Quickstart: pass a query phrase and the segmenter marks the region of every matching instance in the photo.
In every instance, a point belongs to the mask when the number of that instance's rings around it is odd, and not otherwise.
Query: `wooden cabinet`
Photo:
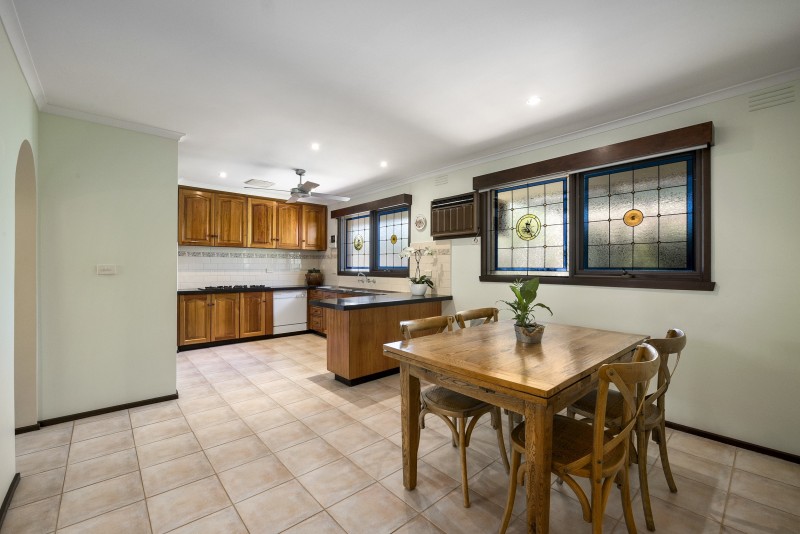
[[[327,250],[327,209],[325,206],[304,204],[302,207],[302,218],[301,227],[302,233],[301,240],[302,248],[306,250]]]
[[[250,197],[247,200],[248,247],[261,248],[275,248],[277,243],[275,228],[276,207],[277,205],[276,201],[272,200]]]
[[[327,333],[326,323],[328,317],[333,311],[332,309],[319,306],[308,305],[308,317],[307,319],[308,329],[323,334]],[[308,295],[308,301],[353,297],[364,296],[360,294],[344,293],[331,291],[315,290],[309,290]]]
[[[301,230],[300,226],[301,220],[301,210],[302,206],[295,203],[290,204],[282,203],[278,203],[276,210],[276,248],[287,249],[299,249],[301,244]]]
[[[272,292],[249,292],[240,294],[239,333],[240,338],[254,337],[258,336],[269,335],[273,334],[272,313]]]
[[[212,192],[183,188],[179,188],[179,228],[178,245],[245,247],[246,241],[246,196]]]
[[[201,343],[206,343],[212,341],[211,324],[211,295],[201,294],[203,295],[180,295],[178,301],[178,342],[179,346]]]
[[[447,239],[457,237],[465,237],[479,235],[479,224],[478,201],[480,195],[476,192],[433,200],[431,204],[431,235],[433,239]]]
[[[235,339],[239,337],[239,320],[240,316],[239,301],[239,293],[226,293],[224,294],[215,294],[211,296],[212,305],[211,322],[212,341],[217,341]]]

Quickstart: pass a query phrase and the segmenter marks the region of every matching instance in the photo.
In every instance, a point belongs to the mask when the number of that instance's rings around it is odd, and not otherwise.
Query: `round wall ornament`
[[[425,229],[427,225],[427,219],[422,215],[417,215],[415,219],[414,225],[418,231],[421,231]]]

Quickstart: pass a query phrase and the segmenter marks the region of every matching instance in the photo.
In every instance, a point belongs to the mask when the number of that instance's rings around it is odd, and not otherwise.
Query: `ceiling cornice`
[[[88,113],[82,111],[66,108],[46,103],[40,107],[40,111],[53,114],[85,121],[119,128],[157,136],[177,141],[180,141],[186,134],[182,133],[144,124]]]
[[[800,79],[800,67],[766,77],[747,82],[664,106],[655,109],[566,134],[504,150],[481,157],[467,160],[402,179],[394,178],[371,183],[359,188],[337,190],[337,194],[353,197],[353,202],[361,197],[396,187],[443,175],[460,170],[539,149],[609,131],[726,99]]]

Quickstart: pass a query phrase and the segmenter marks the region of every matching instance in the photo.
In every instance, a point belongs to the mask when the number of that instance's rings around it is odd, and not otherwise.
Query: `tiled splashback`
[[[276,286],[281,285],[305,285],[305,273],[310,268],[319,268],[326,252],[271,250],[212,247],[178,247],[178,290],[219,285],[248,285],[263,284]]]

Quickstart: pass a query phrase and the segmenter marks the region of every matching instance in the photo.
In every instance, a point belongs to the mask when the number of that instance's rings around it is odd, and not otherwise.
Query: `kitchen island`
[[[383,344],[403,339],[399,325],[400,321],[442,315],[442,301],[453,300],[451,295],[416,296],[406,293],[391,293],[310,301],[311,305],[326,308],[327,356],[327,369],[334,373],[336,380],[351,386],[372,380],[398,372],[398,361],[383,356]]]

